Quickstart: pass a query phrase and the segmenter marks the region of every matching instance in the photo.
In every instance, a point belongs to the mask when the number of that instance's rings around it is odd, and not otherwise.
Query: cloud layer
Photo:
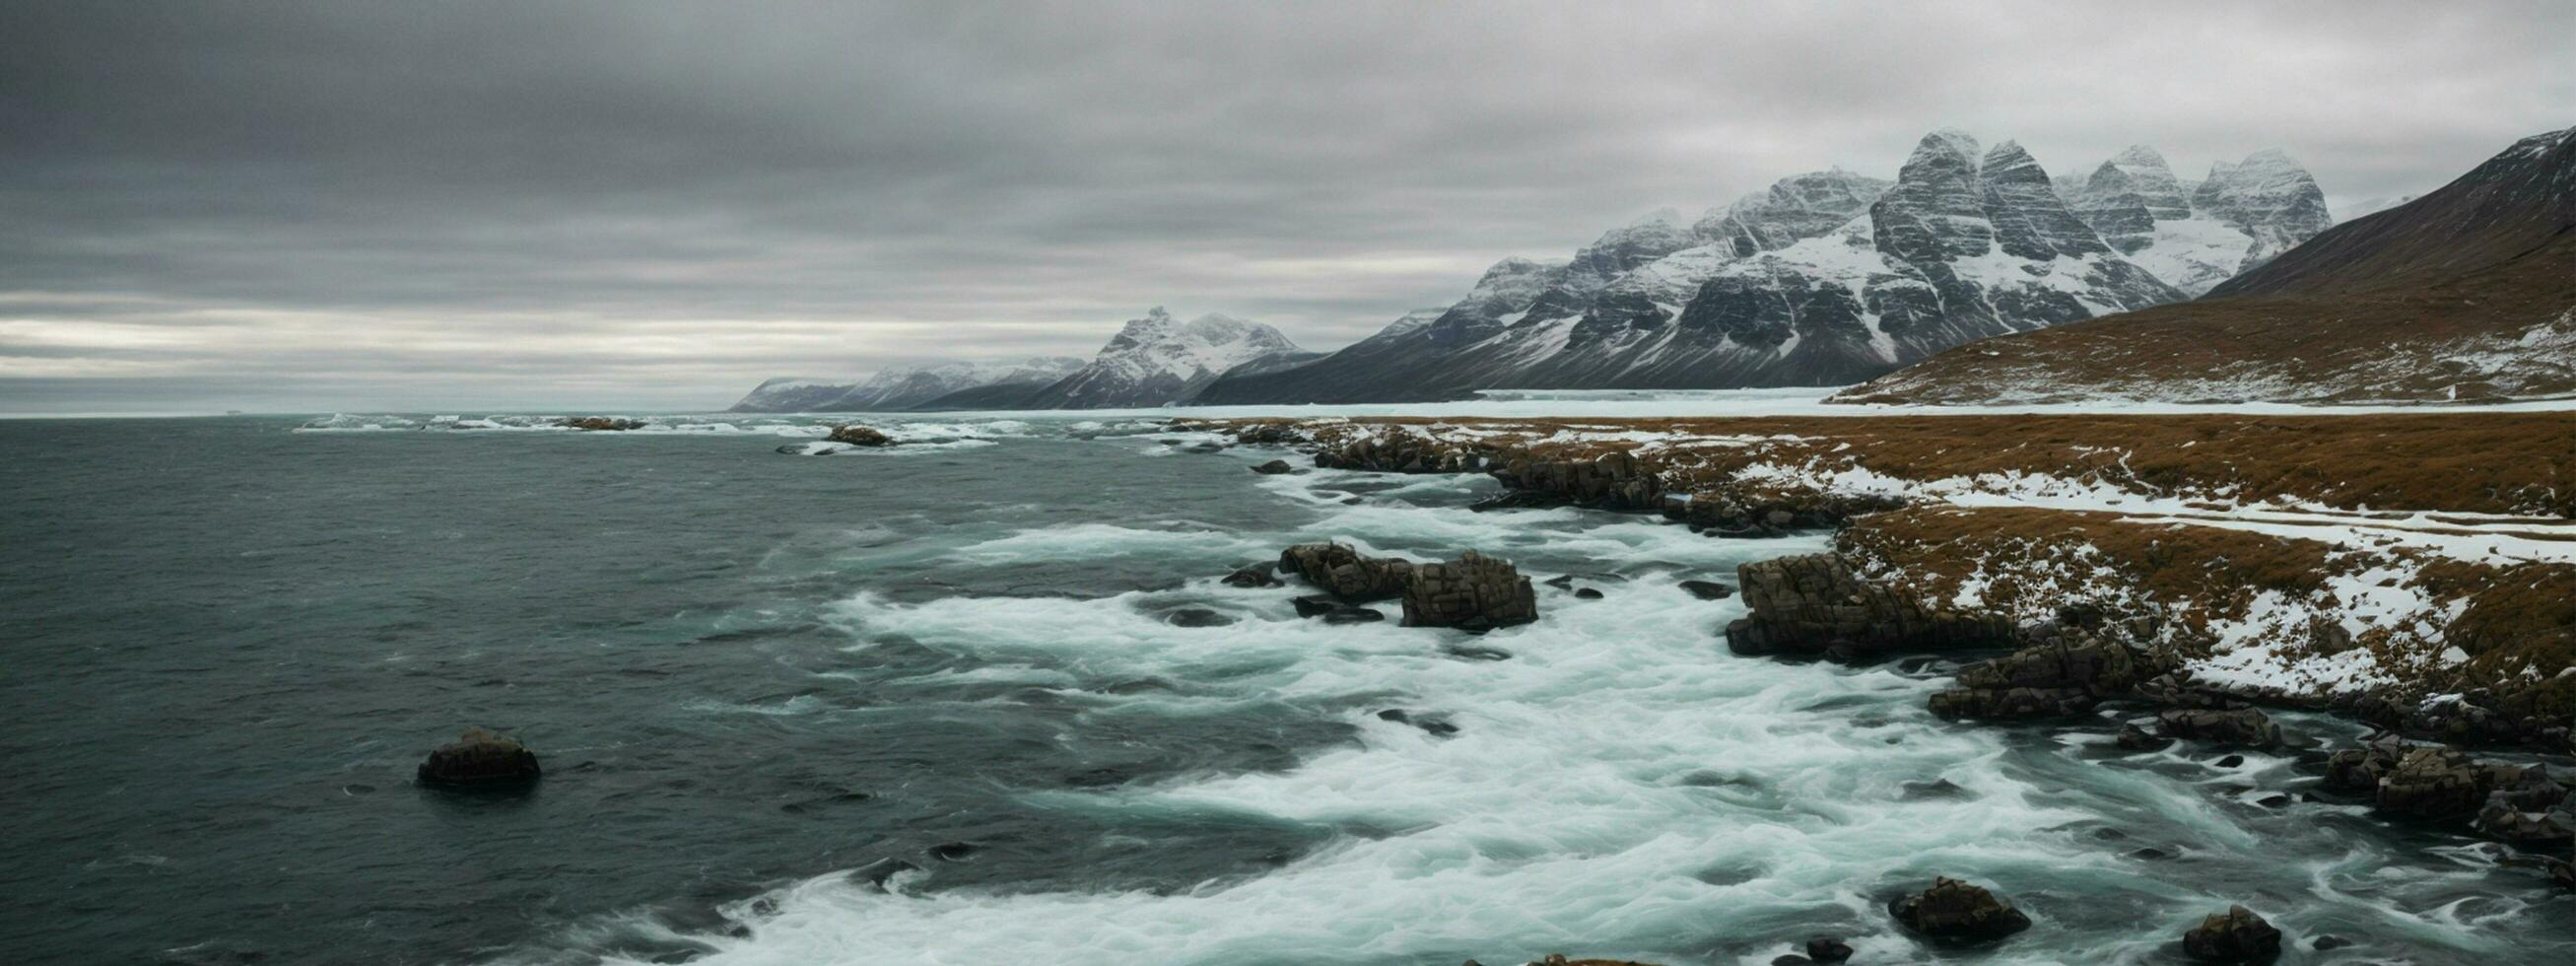
[[[2128,143],[2155,144],[2185,173],[2276,145],[2303,159],[2339,206],[2434,188],[2519,136],[2576,123],[2569,3],[2410,5],[1331,5],[598,4],[10,4],[0,20],[0,411],[223,408],[719,407],[767,374],[839,374],[928,357],[1089,353],[1121,321],[1154,304],[1262,318],[1315,348],[1349,342],[1415,306],[1447,303],[1502,255],[1559,256],[1646,209],[1715,206],[1787,174],[1835,165],[1890,174],[1922,132],[1945,125],[2024,142],[2051,170],[2087,169]]]

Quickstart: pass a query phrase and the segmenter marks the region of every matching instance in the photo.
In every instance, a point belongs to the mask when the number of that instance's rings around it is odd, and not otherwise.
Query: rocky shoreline
[[[1750,657],[1862,663],[1933,654],[1969,659],[1928,703],[1934,715],[1968,725],[2032,725],[2089,733],[2125,754],[2159,751],[2181,741],[2217,751],[2262,750],[2296,757],[2298,778],[2261,802],[2279,808],[2301,799],[2364,805],[2387,822],[2414,824],[2498,842],[2542,878],[2576,890],[2576,770],[2576,671],[2557,655],[2576,646],[2576,622],[2516,626],[2497,613],[2576,570],[2563,564],[2418,561],[2454,594],[2429,636],[2449,661],[2403,661],[2426,644],[2377,629],[2355,636],[2312,613],[2289,660],[2331,664],[2346,654],[2369,654],[2379,675],[2311,688],[2212,672],[2214,615],[2249,595],[2338,592],[2271,571],[2355,565],[2356,549],[2241,529],[2150,524],[2069,508],[1964,506],[1877,489],[1841,489],[1744,465],[1715,474],[1685,446],[1608,445],[1545,425],[1419,427],[1401,422],[1176,421],[1172,429],[1219,432],[1240,445],[1299,447],[1321,468],[1397,473],[1488,474],[1504,487],[1477,509],[1571,506],[1657,515],[1698,532],[1743,539],[1831,529],[1833,550],[1745,563],[1735,577],[1749,612],[1717,632],[1733,652]],[[1418,620],[1413,585],[1443,586],[1443,575],[1465,564],[1477,590],[1447,595],[1483,615],[1528,580],[1471,552],[1457,565],[1370,560],[1341,545],[1310,545],[1284,553],[1280,566],[1336,596],[1405,594],[1407,625],[1480,627],[1476,620]],[[1943,878],[1928,892],[1896,901],[1889,914],[1929,941],[1999,942],[2012,933],[2009,905],[1974,886]],[[2215,912],[2178,939],[2185,955],[2202,962],[2266,962],[2280,953],[2282,934],[2243,906]],[[2374,729],[2361,743],[2340,749],[2276,723],[2264,708],[2334,713]],[[2092,558],[2086,581],[2068,581],[2059,555],[2078,551]],[[2484,748],[2538,757],[2526,764],[2477,757]],[[2384,589],[2400,581],[2384,566],[2360,569]],[[2134,527],[2156,534],[2138,546],[2117,538]],[[1792,953],[1775,965],[1836,961]],[[2411,547],[2379,548],[2382,558],[2409,558]],[[2165,571],[2198,570],[2196,584]],[[2502,657],[2526,662],[2501,675]]]

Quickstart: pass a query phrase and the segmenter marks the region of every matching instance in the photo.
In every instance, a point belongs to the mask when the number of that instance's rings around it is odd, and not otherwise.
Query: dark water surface
[[[10,963],[857,962],[1515,962],[1553,950],[1690,962],[1764,962],[1814,930],[1847,933],[1874,963],[1941,959],[1888,928],[1877,903],[1938,871],[1995,883],[2041,922],[1985,962],[2172,962],[2178,927],[2236,900],[2255,905],[2296,937],[2288,962],[2568,962],[2576,953],[2576,907],[2462,838],[2391,830],[2344,807],[2262,808],[2252,798],[2308,781],[2285,756],[2222,769],[2190,750],[2121,758],[2093,738],[1946,726],[1920,711],[1938,675],[1732,659],[1712,634],[1740,605],[1692,601],[1674,582],[1813,543],[1728,544],[1636,518],[1573,511],[1465,512],[1486,481],[1328,473],[1259,479],[1244,469],[1274,453],[1179,454],[1145,424],[991,421],[950,426],[947,444],[900,453],[803,459],[772,452],[797,429],[722,426],[692,433],[295,432],[293,419],[0,421],[0,625],[9,836],[0,937]],[[1547,589],[1542,623],[1473,640],[1509,660],[1462,660],[1455,633],[1297,621],[1282,592],[1226,589],[1211,579],[1288,541],[1327,535],[1424,556],[1483,548],[1611,590],[1597,603]],[[419,758],[469,724],[507,730],[543,754],[548,778],[525,796],[464,796],[414,787]],[[1392,706],[1456,723],[1447,737],[1377,717]],[[1180,627],[1170,613],[1214,609],[1225,626]],[[2331,955],[2303,948],[2323,933],[2357,942]]]

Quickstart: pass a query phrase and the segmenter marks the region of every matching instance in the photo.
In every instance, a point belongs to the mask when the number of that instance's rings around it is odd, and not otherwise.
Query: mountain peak
[[[2170,173],[2170,167],[2166,159],[2154,148],[2141,144],[2132,144],[2113,156],[2105,163],[2127,169],[2148,169]]]

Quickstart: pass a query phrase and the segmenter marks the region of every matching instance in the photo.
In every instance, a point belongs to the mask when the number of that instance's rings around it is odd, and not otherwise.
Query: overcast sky
[[[1217,310],[1273,323],[1309,348],[1338,347],[1414,307],[1449,303],[1501,256],[1562,257],[1608,228],[1665,204],[1696,213],[1793,173],[1835,166],[1889,176],[1922,133],[1946,125],[2025,144],[2052,172],[2088,169],[2130,142],[2158,146],[2186,178],[2259,149],[2284,147],[2314,171],[2334,206],[2432,189],[2525,134],[2576,124],[2576,3],[2076,4],[1153,4],[159,3],[68,1],[0,6],[0,411],[721,408],[766,375],[852,375],[889,361],[1090,353],[1123,321],[1158,303],[1184,316]]]

